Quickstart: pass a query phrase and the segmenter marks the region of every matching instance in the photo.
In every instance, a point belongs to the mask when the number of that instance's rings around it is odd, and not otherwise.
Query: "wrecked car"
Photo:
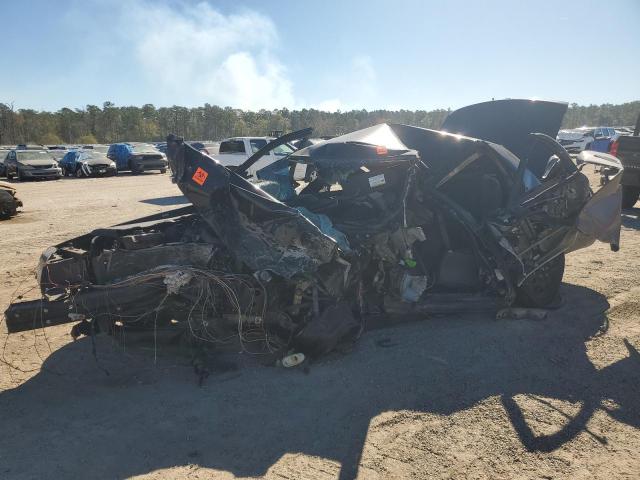
[[[116,164],[103,153],[93,149],[87,150],[73,150],[66,153],[59,163],[63,176],[75,176],[79,178],[83,177],[112,176],[117,174]]]
[[[22,207],[22,202],[16,197],[16,189],[10,183],[4,182],[0,182],[0,220],[8,219],[16,215],[19,207]]]
[[[594,195],[587,180],[555,138],[567,106],[561,103],[508,100],[475,105],[453,112],[439,131],[404,125],[384,123],[308,146],[257,171],[258,185],[247,180],[249,169],[270,149],[310,134],[308,130],[280,136],[236,167],[225,167],[173,135],[167,138],[168,155],[175,182],[193,205],[93,232],[49,248],[41,255],[38,273],[43,299],[11,304],[5,315],[9,332],[75,321],[72,335],[141,330],[181,332],[216,349],[228,348],[280,357],[293,350],[315,358],[334,349],[343,340],[356,338],[366,327],[388,323],[393,318],[417,318],[432,314],[477,311],[493,312],[511,306],[547,307],[557,303],[567,253],[600,240],[618,250],[620,230],[620,199],[619,174]],[[594,155],[584,161],[599,162]]]

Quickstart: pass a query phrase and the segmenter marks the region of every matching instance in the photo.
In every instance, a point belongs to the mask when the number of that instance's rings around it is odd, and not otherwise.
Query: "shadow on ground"
[[[185,205],[191,202],[183,195],[177,195],[175,196],[163,197],[141,200],[139,201],[142,203],[161,206],[178,205]]]
[[[0,394],[0,475],[16,478],[124,478],[178,465],[196,464],[246,476],[261,476],[285,454],[298,452],[334,460],[341,464],[340,478],[355,477],[370,421],[383,411],[410,410],[448,415],[470,407],[490,397],[500,396],[520,442],[530,451],[551,451],[587,429],[586,424],[597,409],[605,409],[602,399],[611,399],[620,407],[609,413],[621,422],[640,427],[640,407],[636,387],[640,381],[640,357],[630,345],[628,357],[597,371],[586,354],[585,340],[606,330],[607,299],[590,289],[564,285],[565,306],[542,321],[498,321],[488,316],[441,318],[365,333],[352,353],[313,364],[308,372],[247,365],[242,356],[238,356],[238,369],[210,376],[203,387],[198,387],[190,367],[173,365],[164,357],[155,368],[147,355],[124,353],[106,339],[98,344],[99,369],[92,355],[90,338],[67,345],[47,358],[45,370],[21,386]],[[582,403],[580,411],[549,436],[536,436],[529,427],[513,396],[525,394]],[[594,436],[602,444],[607,439]]]

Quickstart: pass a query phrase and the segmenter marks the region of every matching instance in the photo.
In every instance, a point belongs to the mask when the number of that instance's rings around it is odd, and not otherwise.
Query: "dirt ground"
[[[0,404],[0,478],[170,478],[243,478],[247,477],[328,479],[447,478],[473,479],[638,478],[640,470],[640,238],[640,209],[624,212],[621,251],[614,253],[601,243],[569,255],[562,292],[564,305],[543,320],[496,320],[488,315],[449,316],[368,332],[350,353],[332,356],[303,370],[260,366],[239,354],[236,362],[224,362],[200,388],[187,358],[162,349],[155,365],[150,341],[131,346],[101,336],[93,346],[90,338],[72,342],[68,325],[8,336],[1,325]],[[18,184],[25,207],[19,217],[0,224],[0,306],[3,310],[13,296],[34,287],[33,269],[43,248],[96,228],[180,206],[185,202],[167,175],[150,174],[103,179],[78,179]]]

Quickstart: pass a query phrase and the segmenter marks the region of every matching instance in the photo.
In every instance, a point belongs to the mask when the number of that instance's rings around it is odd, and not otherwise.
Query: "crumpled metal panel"
[[[334,240],[325,235],[310,221],[297,210],[284,204],[214,160],[179,140],[167,143],[177,185],[196,208],[198,212],[237,259],[254,271],[269,270],[286,278],[296,275],[314,272],[318,267],[331,261],[337,254],[338,246]]]
[[[619,173],[593,195],[583,208],[578,216],[577,225],[578,230],[584,234],[610,244],[615,251],[619,248],[620,240],[622,188],[620,184],[622,173]]]

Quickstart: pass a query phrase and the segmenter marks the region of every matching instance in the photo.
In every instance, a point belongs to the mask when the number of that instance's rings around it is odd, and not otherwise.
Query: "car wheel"
[[[637,187],[623,186],[622,195],[622,208],[627,209],[632,208],[638,200],[640,193],[640,188]]]
[[[82,178],[84,175],[81,167],[80,167],[76,169],[76,177],[78,178]]]
[[[160,173],[163,174],[164,174],[168,171],[167,170],[166,168],[162,168],[164,169],[160,169]]]
[[[17,214],[17,205],[13,196],[7,192],[0,190],[0,219],[7,219]]]
[[[565,266],[565,255],[561,254],[550,261],[527,278],[523,284],[518,288],[517,293],[516,303],[521,306],[527,307],[542,308],[550,305],[556,300],[562,280]]]

